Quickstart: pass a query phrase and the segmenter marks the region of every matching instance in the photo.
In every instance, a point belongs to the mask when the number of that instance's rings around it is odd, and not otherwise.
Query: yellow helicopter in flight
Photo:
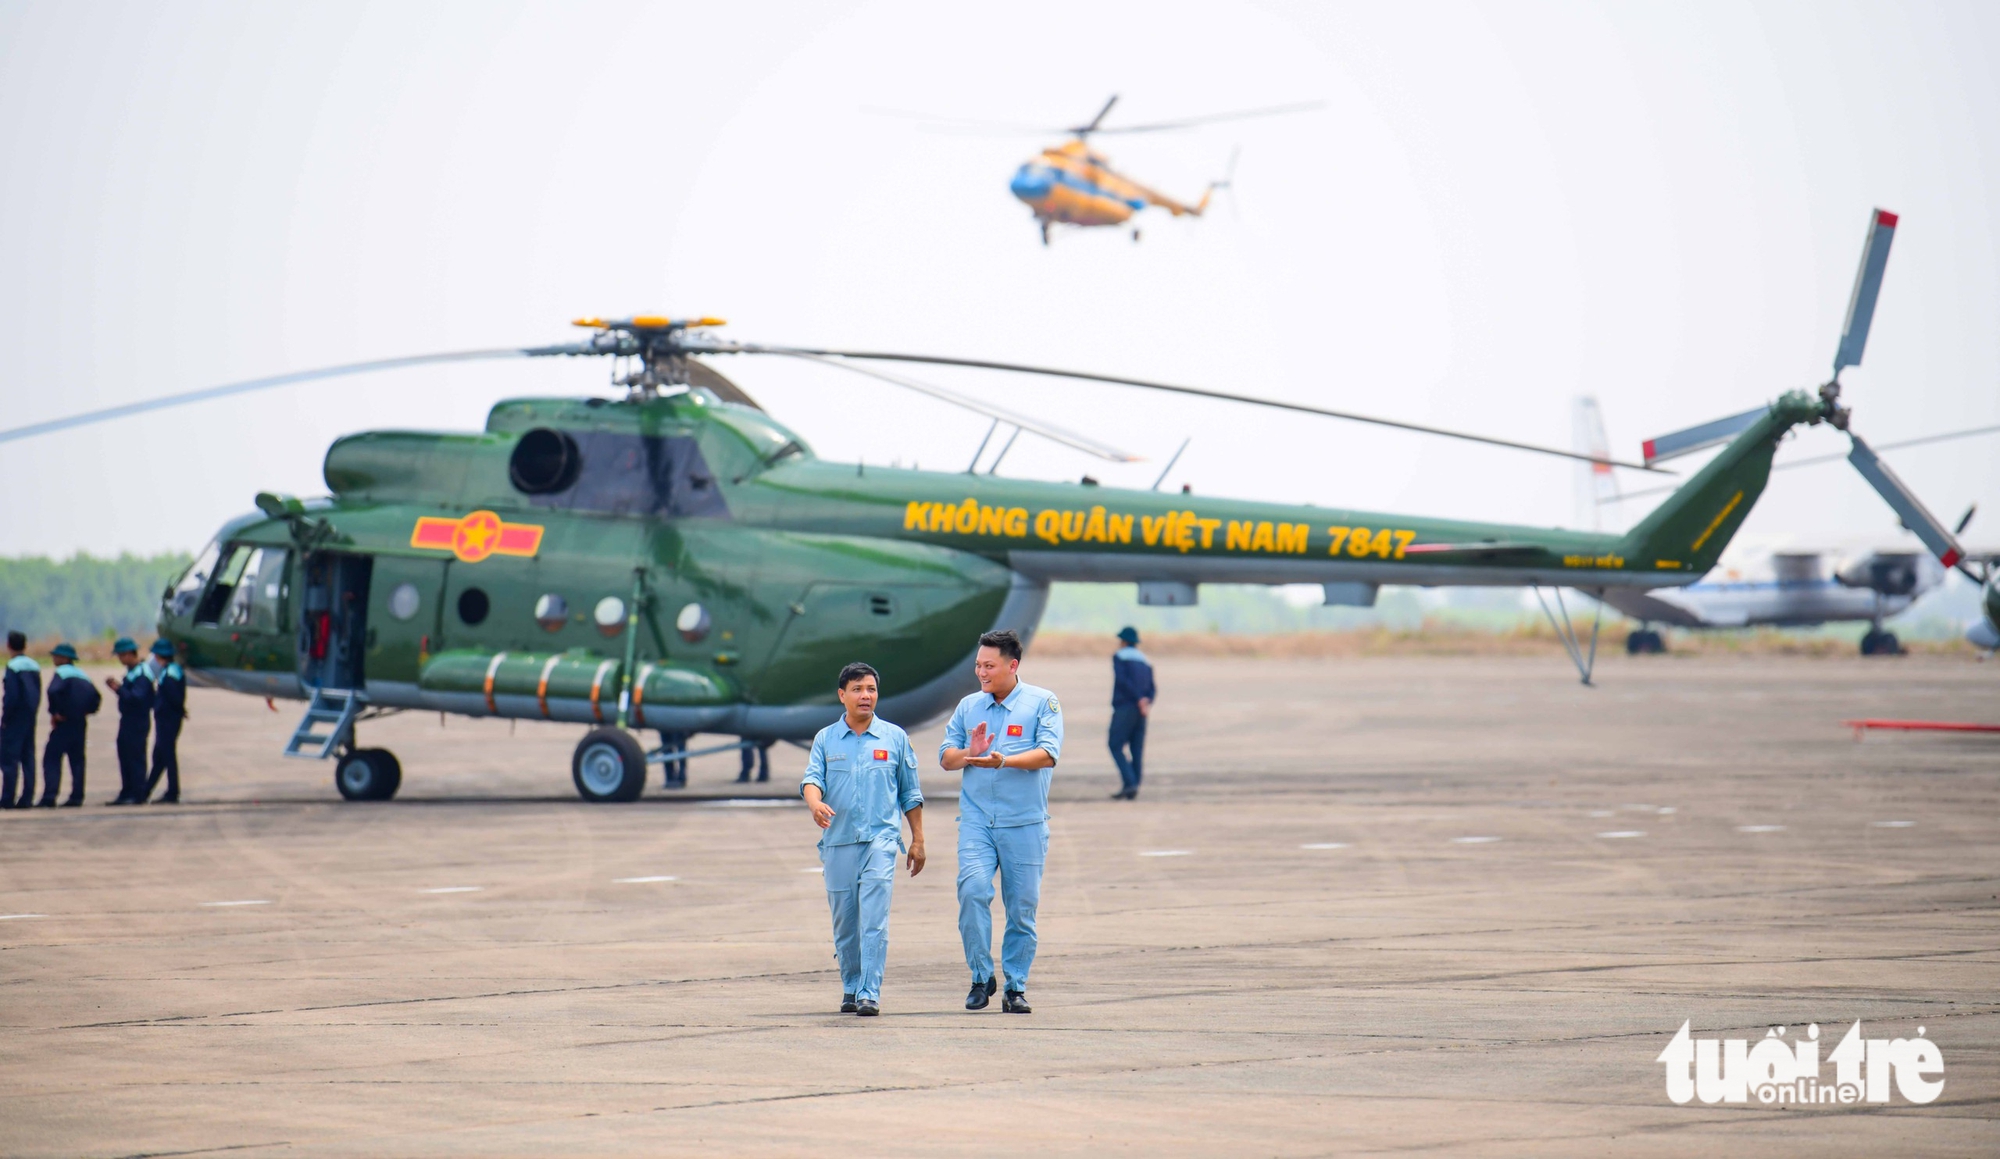
[[[1103,127],[1103,121],[1120,98],[1114,93],[1089,123],[1061,130],[1072,135],[1069,141],[1048,148],[1018,168],[1010,183],[1010,192],[1033,211],[1045,246],[1049,243],[1051,227],[1058,224],[1086,227],[1119,227],[1148,206],[1165,209],[1174,217],[1204,215],[1216,190],[1228,187],[1234,168],[1234,155],[1223,179],[1211,182],[1198,201],[1190,204],[1171,197],[1115,171],[1105,157],[1089,145],[1091,135],[1143,133],[1178,130],[1218,122],[1307,111],[1321,106],[1322,102],[1309,102],[1133,126]],[[1135,225],[1131,236],[1136,243],[1142,234]]]
[[[1165,209],[1173,216],[1203,216],[1217,190],[1229,187],[1235,166],[1234,153],[1224,178],[1211,182],[1198,201],[1190,203],[1175,199],[1116,171],[1104,155],[1091,147],[1090,138],[1097,135],[1151,133],[1189,129],[1220,122],[1303,112],[1323,107],[1324,102],[1315,101],[1216,114],[1148,124],[1105,127],[1103,122],[1120,98],[1114,93],[1087,124],[1053,129],[957,119],[943,120],[926,115],[876,109],[889,115],[919,117],[940,125],[1007,132],[1067,133],[1070,140],[1043,150],[1039,155],[1019,165],[1009,185],[1013,195],[1032,210],[1045,246],[1049,244],[1053,226],[1122,227],[1137,213],[1149,207]],[[1142,232],[1134,225],[1131,238],[1137,243]]]

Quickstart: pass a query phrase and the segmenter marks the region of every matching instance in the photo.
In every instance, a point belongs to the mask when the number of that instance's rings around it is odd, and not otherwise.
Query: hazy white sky
[[[576,314],[718,313],[738,338],[986,356],[1165,378],[1566,445],[1572,395],[1600,396],[1615,451],[1825,378],[1871,206],[1903,214],[1866,363],[1846,376],[1858,429],[1880,442],[2000,419],[2000,4],[1961,4],[811,4],[96,4],[1,2],[0,24],[0,427],[286,369],[433,350],[564,341]],[[323,449],[338,434],[373,427],[477,429],[491,401],[520,393],[606,393],[602,363],[564,362],[405,371],[211,403],[0,447],[0,554],[195,548],[262,489],[319,494]],[[1154,457],[1116,468],[1023,436],[1006,473],[1146,486],[1183,436],[1195,440],[1171,479],[1210,493],[1542,524],[1575,524],[1570,466],[1506,451],[1116,388],[925,371]],[[1114,231],[1067,236],[1045,251],[1006,181],[1043,139],[925,134],[870,107],[1062,125],[1087,117],[1113,91],[1128,122],[1319,98],[1324,112],[1177,134],[1103,140],[1117,164],[1168,191],[1193,197],[1241,145],[1235,204],[1200,222],[1149,218],[1141,245]],[[827,457],[963,468],[985,420],[829,370],[737,360],[722,367]],[[1849,468],[1838,464],[1778,475],[1750,531],[1843,540],[1894,533],[1894,518]],[[2000,522],[2000,441],[1989,437],[1891,457],[1907,480],[1948,519],[1976,499]],[[1839,449],[1822,429],[1783,455]]]

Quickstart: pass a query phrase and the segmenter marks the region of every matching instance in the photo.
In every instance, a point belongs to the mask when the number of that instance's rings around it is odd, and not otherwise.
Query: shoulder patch
[[[1060,706],[1058,698],[1052,694],[1047,702],[1050,712],[1060,715]]]

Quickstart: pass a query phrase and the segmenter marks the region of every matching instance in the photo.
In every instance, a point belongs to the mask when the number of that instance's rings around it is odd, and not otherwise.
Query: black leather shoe
[[[856,1014],[860,1017],[874,1017],[879,1015],[880,1011],[877,1002],[870,1000],[860,1000],[857,1004]]]
[[[983,981],[974,981],[966,999],[965,1006],[966,1010],[980,1010],[987,1007],[991,996],[997,991],[997,980],[990,978]]]
[[[84,803],[79,797],[63,801],[61,807],[79,807]]]
[[[852,994],[843,994],[840,1009],[840,1013],[856,1013],[857,1007],[855,996]]]
[[[1009,990],[1004,994],[1002,1010],[1007,1013],[1026,1014],[1031,1013],[1031,1009],[1026,1001],[1024,992]]]
[[[159,798],[151,803],[156,804],[178,804],[180,801],[177,795],[170,794]]]
[[[49,799],[44,799],[38,802],[38,807],[48,808],[57,806],[57,802],[51,798]]]

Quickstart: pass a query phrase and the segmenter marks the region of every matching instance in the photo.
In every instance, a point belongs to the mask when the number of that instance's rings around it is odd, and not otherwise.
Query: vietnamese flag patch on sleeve
[[[889,759],[889,752],[885,749],[877,749],[873,751],[873,759],[877,761],[885,761]]]
[[[1006,735],[1010,737],[1019,737],[1023,736],[1023,726],[1019,724],[1009,724],[1006,729]]]

